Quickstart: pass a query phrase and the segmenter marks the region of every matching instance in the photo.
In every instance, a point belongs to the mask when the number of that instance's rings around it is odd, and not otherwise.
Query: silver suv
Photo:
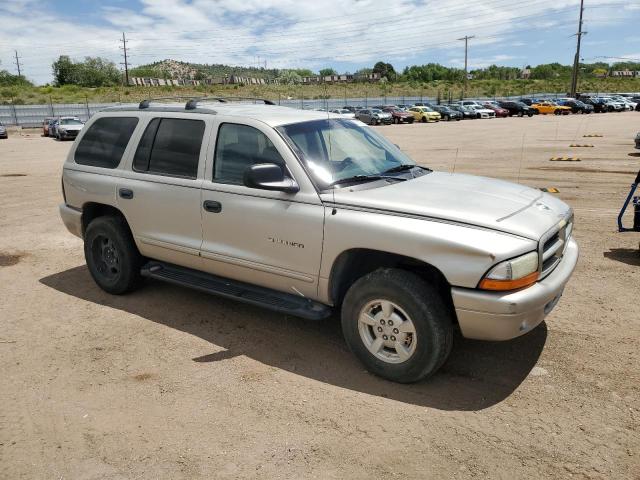
[[[69,231],[84,239],[85,260],[96,283],[109,294],[124,294],[137,288],[147,276],[316,321],[339,311],[346,343],[370,371],[397,382],[414,382],[435,372],[449,356],[456,327],[467,339],[508,340],[536,328],[557,303],[578,259],[578,248],[572,236],[573,218],[571,207],[540,190],[488,178],[433,171],[417,164],[372,128],[337,115],[248,102],[240,103],[221,98],[190,100],[186,105],[143,102],[138,106],[110,108],[91,118],[70,150],[63,171],[63,196],[60,214]]]

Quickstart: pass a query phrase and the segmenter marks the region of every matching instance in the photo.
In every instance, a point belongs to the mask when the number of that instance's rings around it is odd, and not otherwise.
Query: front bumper
[[[462,335],[467,338],[483,340],[508,340],[523,335],[540,324],[558,302],[578,260],[579,250],[576,241],[572,237],[568,242],[562,260],[552,272],[542,280],[527,288],[512,292],[490,292],[456,287],[452,287],[452,297]]]
[[[63,222],[70,233],[82,238],[82,211],[71,207],[63,203],[59,205],[59,212]]]

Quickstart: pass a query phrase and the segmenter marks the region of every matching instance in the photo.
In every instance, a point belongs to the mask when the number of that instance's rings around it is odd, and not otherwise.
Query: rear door
[[[201,268],[199,253],[202,237],[200,198],[208,134],[211,128],[211,120],[204,115],[198,119],[178,114],[166,116],[149,115],[139,142],[118,183],[116,191],[118,206],[128,220],[137,244],[142,254],[151,258],[193,268]]]

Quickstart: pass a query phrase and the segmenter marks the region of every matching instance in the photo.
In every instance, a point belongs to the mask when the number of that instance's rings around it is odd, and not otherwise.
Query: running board
[[[295,295],[285,293],[225,278],[202,272],[161,262],[152,261],[143,266],[141,270],[142,276],[156,279],[198,290],[215,295],[236,300],[282,313],[296,316],[311,320],[321,320],[331,315],[331,308],[320,303]]]

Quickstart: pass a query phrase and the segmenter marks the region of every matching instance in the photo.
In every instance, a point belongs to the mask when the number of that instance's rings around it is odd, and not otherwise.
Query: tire
[[[522,111],[518,111],[517,116],[521,118],[524,116],[524,112]]]
[[[554,115],[561,115],[562,112],[560,110],[556,109],[555,111],[554,109]]]
[[[396,116],[393,120],[395,124],[399,124],[400,122],[399,118],[397,117]]]
[[[451,351],[453,340],[453,316],[436,288],[412,273],[396,269],[379,269],[357,280],[347,292],[342,305],[342,327],[345,340],[352,351],[370,372],[392,381],[403,383],[416,382],[433,374],[442,366]],[[392,342],[393,333],[406,339],[394,342],[403,348],[403,357],[398,354],[399,350],[382,345],[375,355],[370,349],[375,349],[376,343]],[[410,333],[402,333],[397,327],[404,324]],[[361,322],[360,318],[367,318],[368,322]],[[376,335],[385,335],[385,340]],[[397,325],[390,324],[392,319]]]
[[[423,123],[427,123],[427,120],[425,116],[424,115],[421,119],[422,124]]]
[[[143,279],[140,273],[140,269],[143,263],[143,258],[139,253],[129,229],[123,218],[114,216],[105,216],[94,219],[87,228],[84,237],[84,250],[86,263],[93,279],[100,288],[111,294],[118,295],[131,292],[141,285]]]
[[[534,115],[534,113],[529,113],[527,114],[529,118],[533,117]]]

